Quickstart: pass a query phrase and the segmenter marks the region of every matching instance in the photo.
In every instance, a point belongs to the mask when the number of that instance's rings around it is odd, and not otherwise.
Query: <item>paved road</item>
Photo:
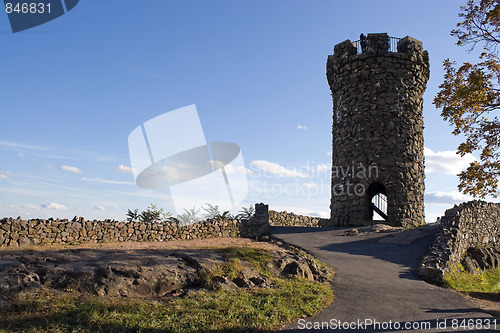
[[[452,329],[453,319],[461,319],[479,318],[484,325],[488,320],[493,323],[494,318],[478,309],[475,305],[454,292],[428,284],[416,276],[415,269],[427,251],[434,238],[435,228],[427,227],[420,231],[416,230],[388,233],[372,233],[359,236],[341,236],[346,229],[321,228],[273,227],[272,232],[274,236],[288,243],[297,245],[307,250],[319,259],[335,268],[334,292],[335,300],[333,304],[318,315],[295,323],[286,328],[284,332],[301,332],[318,330],[303,330],[308,325],[324,322],[331,324],[330,329],[340,322],[345,323],[365,323],[365,320],[375,320],[381,324],[373,326],[362,326],[348,332],[362,332],[385,331],[391,320],[393,329],[398,321],[402,325],[427,325],[428,321],[432,328],[424,332],[472,332],[487,331],[477,328],[473,331],[460,328]],[[436,329],[437,322],[444,328],[444,319],[446,319],[446,329]],[[417,238],[409,244],[394,244],[402,241],[408,241]],[[500,330],[500,320],[497,320],[497,330]]]

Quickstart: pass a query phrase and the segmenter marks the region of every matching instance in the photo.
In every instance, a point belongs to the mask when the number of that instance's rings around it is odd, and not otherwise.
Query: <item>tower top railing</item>
[[[388,37],[389,41],[389,52],[397,52],[397,48],[398,42],[403,38],[396,37],[392,37],[390,36]],[[351,43],[356,47],[358,55],[362,53],[361,42],[360,40],[357,40]]]
[[[422,43],[418,40],[409,36],[403,38],[395,37],[389,37],[387,33],[368,33],[365,39],[361,38],[353,43],[351,40],[346,40],[334,46],[334,55],[342,58],[354,55],[358,55],[366,53],[381,55],[387,53],[398,53],[421,52],[423,57],[427,53],[423,50]]]

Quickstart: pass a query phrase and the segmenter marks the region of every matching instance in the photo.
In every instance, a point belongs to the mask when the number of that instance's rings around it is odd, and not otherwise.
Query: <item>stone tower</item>
[[[368,34],[366,40],[361,43],[348,40],[334,46],[334,55],[327,56],[327,79],[332,92],[333,104],[332,176],[331,217],[333,224],[339,226],[372,224],[374,219],[383,219],[390,225],[408,227],[424,224],[424,171],[422,98],[429,75],[429,60],[427,51],[423,50],[421,42],[408,36],[402,39],[390,37],[386,34]]]

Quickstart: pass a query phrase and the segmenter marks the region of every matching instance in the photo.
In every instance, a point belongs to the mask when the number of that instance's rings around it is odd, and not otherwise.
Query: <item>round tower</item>
[[[331,217],[333,224],[340,226],[369,224],[376,220],[383,220],[390,225],[407,227],[425,224],[424,207],[424,170],[422,97],[429,77],[429,60],[427,51],[423,50],[421,42],[408,36],[402,39],[390,37],[386,34],[368,34],[366,40],[363,35],[360,43],[347,40],[335,46],[333,55],[327,57],[327,77],[333,100]]]

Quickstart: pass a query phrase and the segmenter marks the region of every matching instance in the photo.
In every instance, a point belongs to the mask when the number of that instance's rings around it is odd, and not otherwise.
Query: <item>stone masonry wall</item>
[[[110,242],[186,240],[213,237],[223,237],[228,236],[257,238],[270,234],[270,226],[323,227],[331,226],[330,219],[300,215],[287,212],[268,211],[268,205],[256,204],[255,215],[249,220],[226,219],[222,220],[209,220],[186,226],[180,226],[174,223],[149,223],[108,220],[101,221],[97,220],[89,221],[81,217],[70,220],[64,219],[31,219],[27,220],[8,218],[0,219],[0,247],[10,247],[53,244],[91,243]]]
[[[326,227],[331,226],[330,219],[293,214],[285,211],[279,212],[269,210],[269,224],[272,226],[284,226],[307,227]]]
[[[12,247],[45,244],[64,244],[94,242],[92,243],[109,242],[142,241],[156,241],[185,240],[201,238],[231,236],[252,237],[259,237],[269,233],[268,219],[234,220],[230,219],[205,221],[187,226],[180,226],[174,223],[152,223],[130,222],[109,220],[101,221],[96,220],[90,221],[86,220],[82,217],[71,221],[64,219],[33,219],[27,220],[7,218],[0,219],[0,247],[13,246]]]
[[[500,247],[500,204],[496,203],[489,203],[482,201],[470,201],[459,205],[447,210],[444,216],[439,219],[439,229],[434,242],[430,249],[429,253],[425,258],[419,270],[419,274],[425,279],[431,282],[438,283],[442,282],[442,275],[450,268],[452,264],[459,263],[468,249],[472,247],[492,247],[496,248]]]
[[[389,47],[389,38],[387,34],[368,34],[366,52],[358,54],[356,45],[348,40],[336,45],[333,54],[327,57],[327,77],[333,98],[332,182],[331,217],[334,224],[340,226],[371,223],[370,201],[374,194],[381,193],[386,194],[388,223],[395,226],[416,226],[424,223],[424,171],[422,98],[429,75],[429,60],[427,51],[423,50],[421,42],[410,37],[402,38],[397,45],[397,52],[390,52]]]

